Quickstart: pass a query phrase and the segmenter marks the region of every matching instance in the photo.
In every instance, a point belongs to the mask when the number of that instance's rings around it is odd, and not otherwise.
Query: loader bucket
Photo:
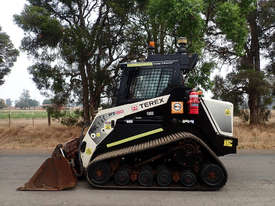
[[[44,161],[42,165],[40,167],[27,183],[26,182],[24,186],[17,188],[17,190],[24,191],[33,191],[37,190],[42,191],[54,191],[67,189],[75,187],[77,183],[77,179],[68,161],[68,160],[63,157],[51,157]]]

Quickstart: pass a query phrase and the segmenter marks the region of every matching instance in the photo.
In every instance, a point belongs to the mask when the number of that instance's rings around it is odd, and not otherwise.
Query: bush
[[[78,122],[78,118],[72,117],[74,116],[69,115],[69,116],[62,117],[61,120],[61,124],[65,125],[66,126],[73,127],[71,126],[76,126]]]
[[[57,120],[62,124],[69,127],[76,126],[81,126],[83,125],[83,121],[81,120],[83,115],[83,112],[79,110],[72,111],[66,110],[60,110],[52,108],[51,109],[51,117]]]
[[[245,122],[248,122],[250,117],[249,112],[248,110],[240,110],[239,115],[241,119]]]
[[[269,120],[271,117],[271,111],[270,110],[262,109],[260,112],[259,117],[261,121],[261,122],[265,123],[263,122],[269,121]]]
[[[258,115],[259,120],[260,118],[260,123],[264,123],[268,121],[271,117],[271,111],[266,109],[261,109]],[[241,110],[240,113],[240,117],[244,122],[248,122],[250,119],[250,117],[249,110]]]

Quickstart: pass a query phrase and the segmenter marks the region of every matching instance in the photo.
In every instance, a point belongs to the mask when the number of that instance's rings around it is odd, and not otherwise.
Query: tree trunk
[[[162,24],[160,24],[160,39],[159,37],[160,43],[160,54],[164,54],[165,48],[164,49],[164,45],[165,41],[164,43],[165,35],[166,35],[165,32],[165,28],[163,27],[166,27]]]
[[[257,94],[249,94],[248,107],[249,105],[250,113],[250,125],[254,125],[259,124],[258,110],[259,110],[258,106],[257,102],[258,104],[258,99]]]
[[[255,10],[248,18],[248,22],[250,27],[251,43],[250,49],[248,53],[248,58],[250,61],[250,67],[256,72],[260,72],[260,56],[259,35],[259,31],[257,21],[257,11]],[[251,82],[250,84],[253,88],[248,97],[249,97],[248,103],[250,111],[250,125],[260,124],[259,112],[260,108],[259,109],[260,103],[260,95],[257,91],[257,84],[255,87],[255,82]],[[248,81],[255,81],[253,78]]]
[[[83,104],[84,122],[86,124],[90,124],[90,111],[89,96],[89,92],[88,81],[85,70],[84,65],[85,64],[80,63],[79,68],[80,73],[81,77],[82,88],[83,95],[82,93],[83,99]]]

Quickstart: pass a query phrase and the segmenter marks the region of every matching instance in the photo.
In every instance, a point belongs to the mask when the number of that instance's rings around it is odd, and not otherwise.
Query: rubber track
[[[89,163],[88,168],[92,164],[101,161],[113,158],[144,151],[150,149],[169,144],[182,140],[187,139],[193,139],[209,152],[209,153],[214,159],[219,166],[221,166],[224,171],[226,180],[225,179],[225,184],[227,180],[227,172],[223,164],[216,155],[201,139],[194,135],[188,132],[177,132],[179,133],[170,134],[166,136],[143,143],[124,148],[105,153],[98,156],[93,160]],[[117,186],[115,185],[96,185],[89,179],[87,174],[87,179],[90,184],[94,187],[108,189],[151,189],[165,190],[169,189],[180,190],[198,190],[209,191],[216,190],[220,189],[223,185],[220,187],[215,187],[199,186],[195,186],[191,188],[182,186],[166,187],[146,187],[138,185]]]

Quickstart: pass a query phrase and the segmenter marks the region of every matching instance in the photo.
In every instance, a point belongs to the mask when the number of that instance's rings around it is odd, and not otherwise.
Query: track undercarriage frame
[[[227,181],[227,173],[221,161],[216,156],[212,150],[201,140],[193,134],[186,132],[179,132],[133,146],[117,150],[97,156],[89,165],[87,169],[87,179],[91,185],[98,188],[123,189],[156,189],[193,190],[216,190],[221,188]]]

